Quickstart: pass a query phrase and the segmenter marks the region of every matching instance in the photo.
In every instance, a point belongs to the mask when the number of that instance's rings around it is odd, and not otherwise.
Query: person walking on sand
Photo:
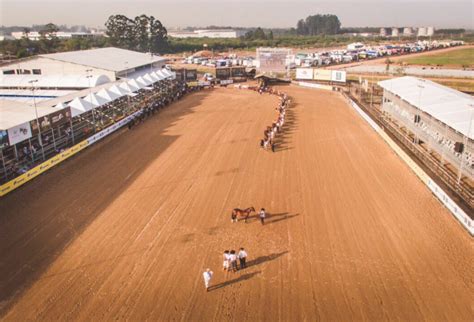
[[[225,250],[223,256],[223,270],[229,270],[229,250]]]
[[[230,253],[229,257],[230,263],[230,269],[234,272],[236,272],[238,270],[237,263],[237,256],[235,250],[231,250]]]
[[[213,273],[208,267],[205,272],[203,274],[204,281],[206,289],[206,291],[209,291],[210,284],[211,278],[212,280]]]
[[[261,210],[259,214],[259,217],[262,225],[264,225],[264,221],[266,217],[266,213],[264,208],[261,208]]]
[[[240,269],[246,268],[246,259],[248,255],[244,248],[240,248],[240,250],[238,254],[238,256],[240,263]]]

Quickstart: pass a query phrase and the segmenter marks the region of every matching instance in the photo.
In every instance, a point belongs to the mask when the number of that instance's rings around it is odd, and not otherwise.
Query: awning
[[[133,87],[136,87],[137,89],[137,90],[142,88],[146,86],[145,84],[141,84],[139,83],[134,79],[130,80],[127,83]]]
[[[126,95],[126,94],[131,91],[122,88],[116,85],[112,85],[108,90],[110,92],[116,95],[120,95],[119,97]]]
[[[137,91],[140,89],[136,87],[131,85],[127,82],[125,82],[119,85],[120,90],[121,88],[126,94]]]
[[[83,98],[86,102],[87,101],[97,107],[100,106],[107,104],[110,100],[100,97],[93,93],[92,93]]]
[[[72,116],[74,117],[82,114],[90,110],[94,109],[94,105],[80,98],[75,98],[75,99],[68,104],[68,105],[71,109]]]
[[[124,94],[120,94],[104,88],[105,89],[102,89],[98,92],[95,94],[100,97],[101,97],[110,101],[112,101],[123,96],[124,96]]]
[[[147,86],[153,83],[152,81],[145,79],[145,78],[140,76],[141,77],[139,77],[135,80],[140,84],[144,84],[142,85]]]

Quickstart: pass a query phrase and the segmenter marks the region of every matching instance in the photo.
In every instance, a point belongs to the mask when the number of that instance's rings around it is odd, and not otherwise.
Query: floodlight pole
[[[92,96],[91,85],[90,81],[93,76],[91,76],[93,75],[88,73],[90,73],[94,70],[90,69],[87,69],[86,72],[86,78],[88,79],[89,95],[91,99],[91,100],[90,104],[93,105],[92,102]],[[92,111],[92,115],[94,127],[94,133],[96,133],[96,129],[95,112],[95,107],[93,107]]]
[[[35,97],[35,88],[34,83],[36,83],[39,81],[37,80],[31,80],[27,82],[30,83],[32,87],[31,88],[33,96],[33,100],[35,112],[36,119],[38,130],[39,140],[41,147],[43,160],[45,160],[44,148],[42,140],[41,126],[40,125],[37,108]]]

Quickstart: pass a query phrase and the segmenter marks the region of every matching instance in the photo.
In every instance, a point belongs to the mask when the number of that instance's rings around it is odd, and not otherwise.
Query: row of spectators
[[[139,118],[134,120],[132,124],[136,124],[161,108],[168,105],[181,97],[186,93],[197,88],[188,88],[185,83],[174,80],[164,80],[153,84],[152,89],[142,89],[136,92],[134,96],[124,96],[73,118],[68,122],[41,132],[24,141],[12,146],[2,148],[0,152],[0,184],[4,183],[24,173],[39,164],[113,124],[129,115],[139,112]]]

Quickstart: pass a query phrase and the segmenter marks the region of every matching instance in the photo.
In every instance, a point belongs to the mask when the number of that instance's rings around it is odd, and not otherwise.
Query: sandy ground
[[[472,239],[376,134],[334,93],[290,87],[284,87],[296,100],[276,153],[259,150],[258,142],[264,128],[275,115],[276,98],[238,89],[217,89],[194,94],[168,108],[131,131],[124,131],[91,148],[0,200],[0,295],[2,320],[82,320],[93,321],[118,319],[141,320],[223,321],[376,320],[473,320]],[[221,251],[244,246],[249,252],[249,268],[226,275],[221,269]],[[266,207],[270,215],[264,227],[254,218],[249,222],[230,223],[230,211],[233,207]],[[201,273],[208,267],[214,270],[213,289],[206,294]]]

